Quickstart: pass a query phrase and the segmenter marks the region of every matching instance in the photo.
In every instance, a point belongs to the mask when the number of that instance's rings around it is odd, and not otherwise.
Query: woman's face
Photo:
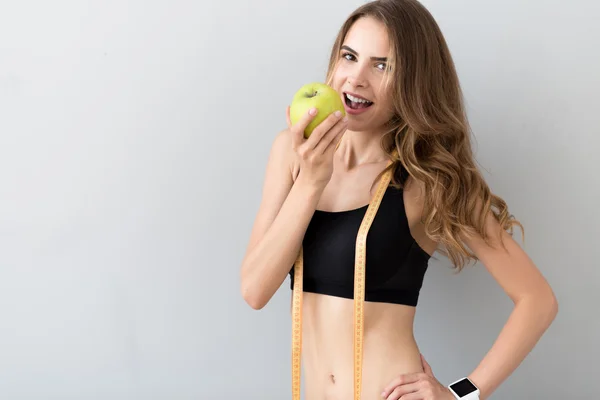
[[[390,90],[384,86],[384,74],[388,66],[387,56],[390,49],[388,35],[383,24],[371,17],[363,17],[356,21],[349,30],[341,48],[337,65],[332,77],[331,85],[340,94],[345,105],[349,121],[348,129],[354,131],[361,131],[376,130],[386,123],[393,115]]]

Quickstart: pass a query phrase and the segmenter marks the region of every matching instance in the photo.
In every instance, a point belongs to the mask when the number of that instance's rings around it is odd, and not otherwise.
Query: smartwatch
[[[467,400],[479,400],[480,390],[475,386],[471,380],[466,377],[464,377],[450,384],[448,387],[456,399]]]

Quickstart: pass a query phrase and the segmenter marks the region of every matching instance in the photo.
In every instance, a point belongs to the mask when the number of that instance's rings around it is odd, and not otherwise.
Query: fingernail
[[[339,110],[335,112],[334,114],[338,119],[341,115],[341,110],[340,112]]]
[[[315,115],[317,111],[317,109],[316,108],[312,108],[309,110],[309,114],[311,115]]]

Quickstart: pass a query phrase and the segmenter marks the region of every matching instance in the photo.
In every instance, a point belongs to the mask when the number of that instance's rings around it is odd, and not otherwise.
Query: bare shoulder
[[[407,215],[412,226],[418,222],[420,222],[424,206],[426,192],[424,182],[418,180],[411,176],[406,181],[404,187],[404,198]]]
[[[423,213],[426,196],[426,192],[424,182],[418,180],[411,176],[406,180],[403,192],[405,209],[412,236],[422,249],[431,255],[434,253],[438,245],[435,241],[427,237],[425,233],[425,228],[423,222],[422,222],[424,218]]]
[[[276,134],[274,138],[272,143],[269,157],[280,162],[285,164],[289,167],[289,171],[291,171],[292,162],[293,158],[292,139],[289,129],[284,129]]]
[[[272,142],[267,162],[262,185],[261,201],[253,224],[252,230],[246,252],[246,256],[254,246],[259,242],[274,220],[294,183],[292,172],[293,152],[292,148],[291,135],[287,129],[277,133]]]

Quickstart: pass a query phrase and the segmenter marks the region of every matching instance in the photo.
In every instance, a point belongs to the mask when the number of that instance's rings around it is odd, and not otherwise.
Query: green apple
[[[290,120],[292,124],[296,123],[307,113],[309,109],[315,107],[317,110],[317,114],[312,120],[306,128],[304,132],[304,137],[308,138],[317,125],[318,125],[332,113],[338,110],[342,112],[342,116],[346,116],[345,108],[339,93],[329,86],[323,83],[313,82],[303,86],[298,90],[294,96],[290,106]]]

